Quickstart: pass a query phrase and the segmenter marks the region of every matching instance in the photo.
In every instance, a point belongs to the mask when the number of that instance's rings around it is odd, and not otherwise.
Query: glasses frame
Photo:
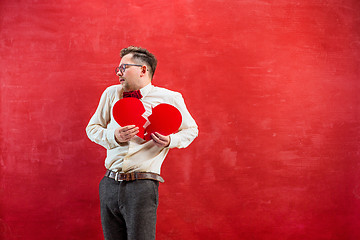
[[[118,67],[116,67],[115,71],[116,75],[119,71],[122,73],[124,73],[128,65],[129,66],[134,66],[141,67],[144,65],[134,64],[122,64]]]

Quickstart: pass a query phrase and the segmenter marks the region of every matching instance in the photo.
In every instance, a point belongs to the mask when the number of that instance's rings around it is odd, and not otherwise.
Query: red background
[[[356,0],[268,0],[256,1],[234,0],[170,0],[116,0],[108,1],[58,0],[1,0],[0,5],[0,72],[1,116],[0,225],[1,239],[70,239],[102,239],[99,211],[98,184],[104,173],[105,150],[87,139],[85,128],[98,103],[101,94],[106,87],[118,83],[113,69],[119,64],[119,50],[132,44],[146,47],[158,57],[159,63],[153,84],[181,92],[191,113],[199,125],[200,135],[187,149],[171,151],[162,168],[162,174],[167,183],[160,185],[160,203],[158,211],[157,239],[315,239],[360,239],[360,121],[359,117],[360,63],[360,2]]]

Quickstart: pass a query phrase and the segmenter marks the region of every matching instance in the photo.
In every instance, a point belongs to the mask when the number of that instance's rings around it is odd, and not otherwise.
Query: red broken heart
[[[146,140],[151,140],[150,134],[156,132],[166,136],[177,131],[181,125],[182,119],[181,114],[177,108],[171,105],[167,104],[160,104],[156,106],[152,109],[152,114],[148,118],[150,124],[144,129],[144,124],[146,123],[146,119],[141,115],[146,111],[142,103],[139,99],[135,98],[123,98],[116,102],[113,108],[113,115],[116,122],[121,126],[132,125],[136,125],[139,129],[139,133],[136,135]]]

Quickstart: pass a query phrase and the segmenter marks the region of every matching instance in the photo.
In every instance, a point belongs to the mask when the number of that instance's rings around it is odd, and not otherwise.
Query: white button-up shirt
[[[130,172],[136,171],[145,172],[152,172],[160,174],[161,166],[170,148],[185,148],[198,136],[198,126],[188,111],[181,94],[177,92],[175,92],[149,84],[140,90],[143,97],[139,100],[143,103],[145,110],[144,117],[146,118],[150,116],[154,107],[161,103],[169,104],[177,108],[180,112],[182,116],[182,122],[179,131],[170,135],[170,145],[164,148],[156,145],[153,140],[146,141],[137,136],[128,142],[119,144],[115,139],[114,133],[116,128],[121,127],[113,118],[112,110],[115,103],[122,98],[123,89],[121,85],[114,85],[107,88],[102,95],[97,109],[86,128],[87,135],[91,140],[107,149],[107,155],[105,161],[105,167],[111,171]]]

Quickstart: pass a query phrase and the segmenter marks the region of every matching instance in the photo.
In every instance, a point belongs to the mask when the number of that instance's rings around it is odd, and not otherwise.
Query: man
[[[91,140],[107,149],[107,156],[105,160],[106,173],[99,186],[101,210],[101,218],[104,236],[106,240],[120,239],[139,240],[155,239],[156,213],[158,205],[158,184],[163,181],[160,175],[161,166],[170,148],[185,148],[198,136],[198,127],[188,111],[181,94],[162,88],[153,86],[151,82],[156,69],[157,61],[154,55],[147,50],[139,47],[131,46],[121,50],[121,58],[120,65],[115,70],[121,84],[108,87],[102,95],[97,109],[86,128],[87,135]],[[167,136],[154,132],[151,136],[151,140],[147,141],[135,135],[139,132],[139,127],[134,125],[119,126],[112,114],[112,109],[115,103],[125,97],[138,97],[145,108],[145,118],[149,117],[154,107],[161,103],[169,104],[177,108],[182,116],[182,122],[178,131]]]

